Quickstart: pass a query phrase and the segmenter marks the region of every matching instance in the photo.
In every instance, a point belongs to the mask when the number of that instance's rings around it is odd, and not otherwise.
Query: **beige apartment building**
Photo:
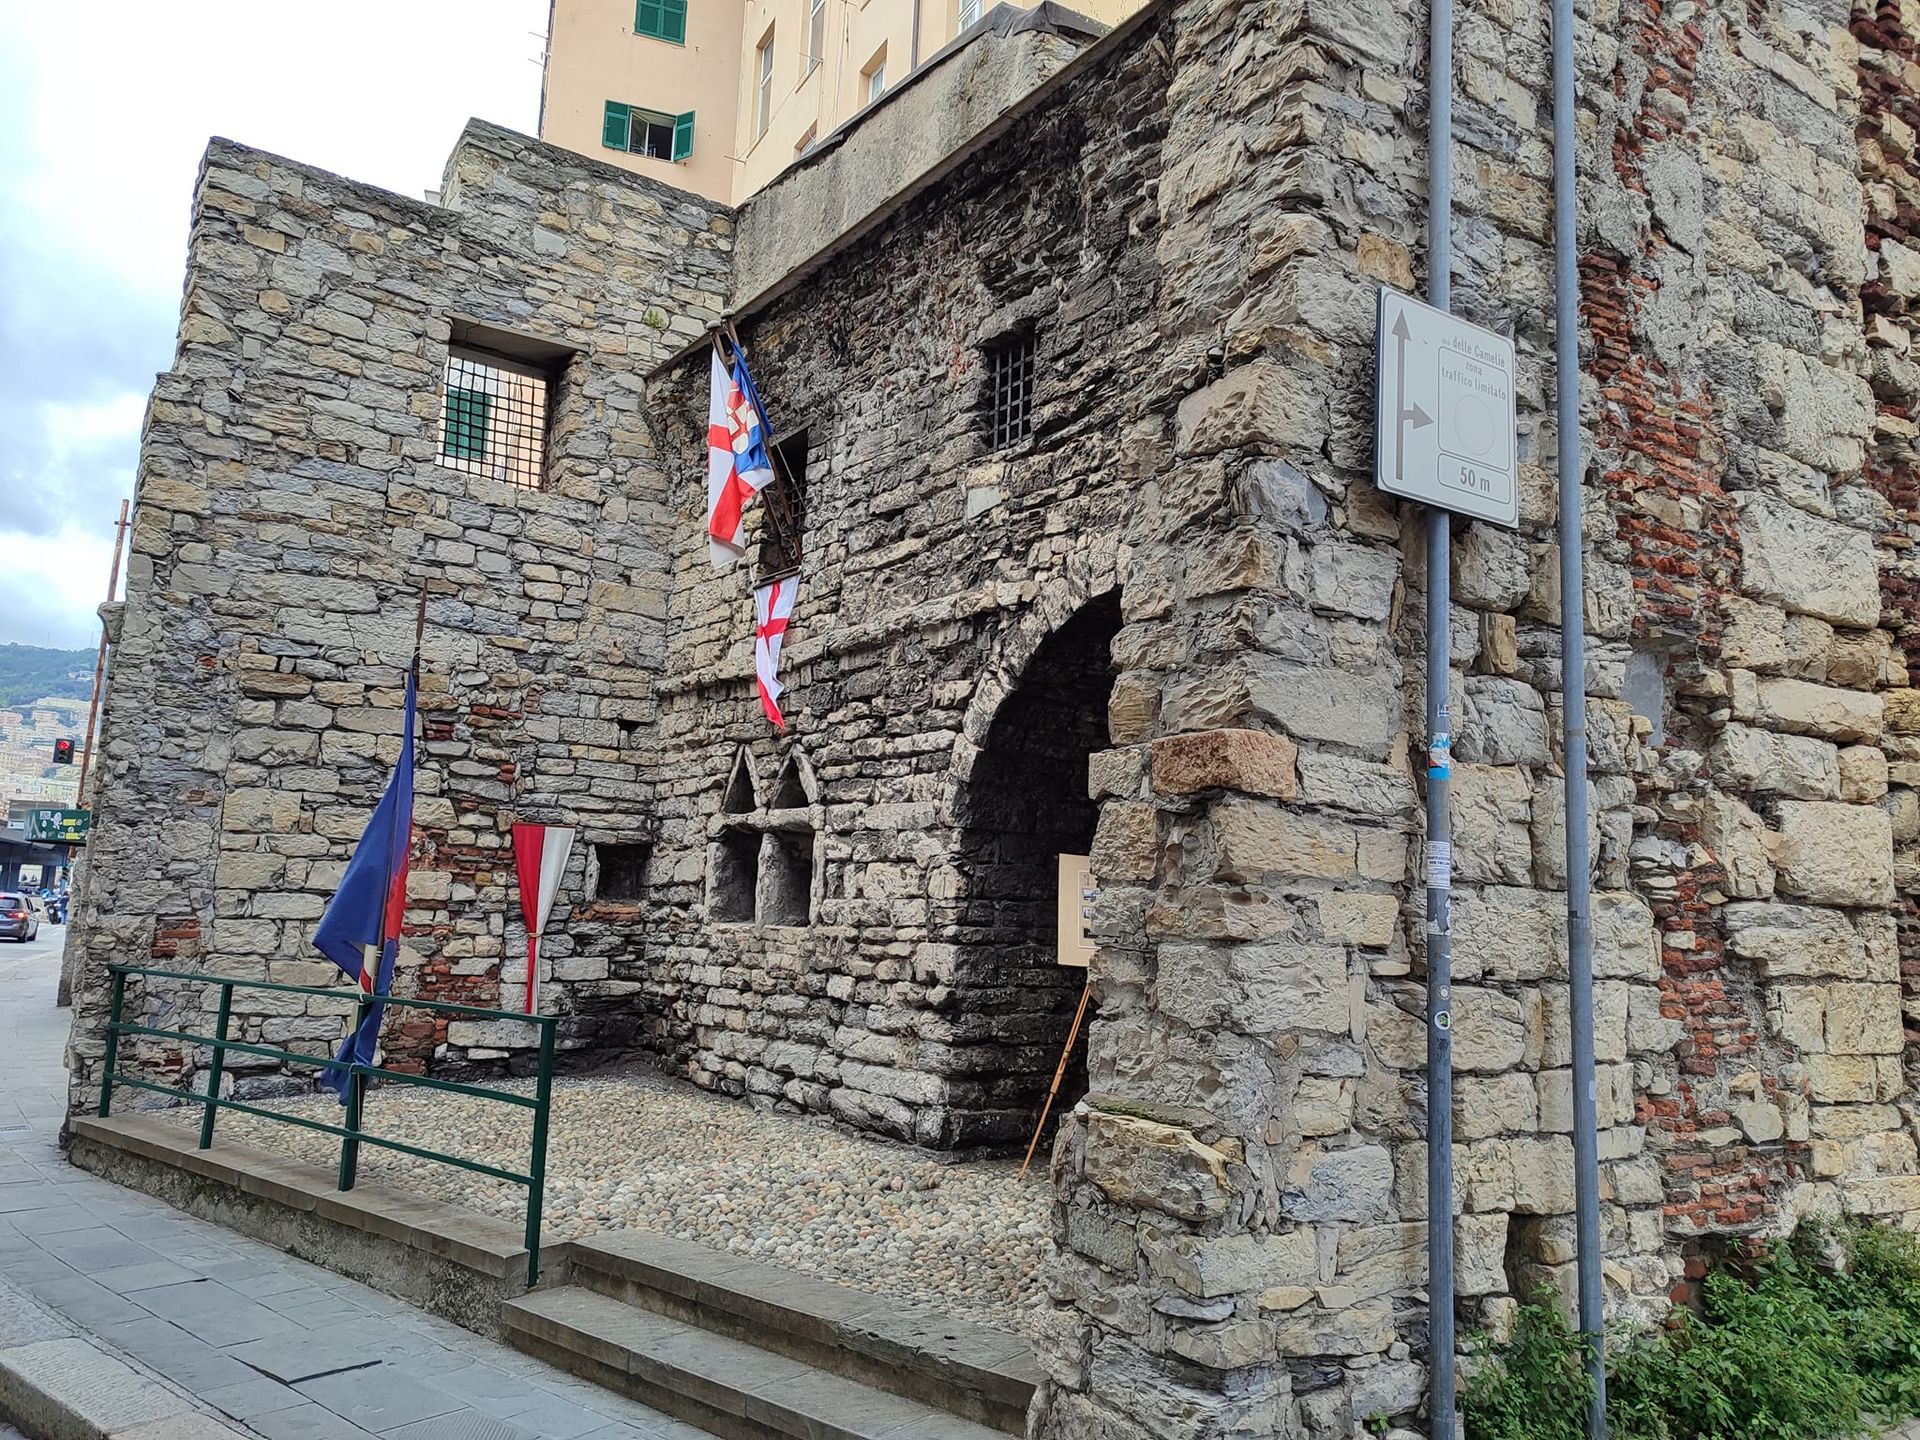
[[[732,205],[759,190],[800,156],[919,69],[929,58],[984,19],[992,0],[551,0],[540,125],[541,139]],[[1076,0],[1071,7],[1107,27],[1139,8],[1142,0]]]

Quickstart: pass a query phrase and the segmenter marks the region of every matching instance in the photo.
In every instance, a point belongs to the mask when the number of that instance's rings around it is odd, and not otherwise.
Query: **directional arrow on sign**
[[[1416,403],[1398,410],[1396,433],[1396,478],[1404,480],[1406,438],[1409,421],[1414,429],[1433,423],[1432,418]],[[1405,373],[1407,345],[1409,336],[1405,315],[1396,316],[1392,332],[1397,341],[1397,380],[1396,393],[1404,398],[1406,394]]]

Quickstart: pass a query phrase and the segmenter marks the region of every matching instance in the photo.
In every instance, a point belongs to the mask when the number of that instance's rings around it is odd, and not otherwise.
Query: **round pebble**
[[[768,1113],[651,1072],[621,1070],[553,1082],[543,1238],[550,1242],[628,1228],[645,1228],[901,1300],[923,1303],[990,1328],[1026,1328],[1042,1298],[1040,1266],[1049,1248],[1050,1193],[1043,1164],[1021,1181],[1014,1160],[940,1164],[905,1146],[860,1135],[812,1117]],[[362,1117],[369,1133],[516,1171],[528,1162],[532,1118],[524,1109],[402,1085],[370,1089]],[[517,1221],[524,1215],[524,1188],[373,1146],[362,1146],[358,1171],[363,1178]],[[227,1111],[218,1119],[218,1136],[331,1168],[338,1160],[338,1141],[331,1136]],[[338,1123],[339,1102],[324,1094],[261,1103],[266,1108]],[[166,1118],[197,1127],[201,1111],[188,1105],[166,1112]],[[497,1088],[527,1094],[532,1082],[507,1081]]]

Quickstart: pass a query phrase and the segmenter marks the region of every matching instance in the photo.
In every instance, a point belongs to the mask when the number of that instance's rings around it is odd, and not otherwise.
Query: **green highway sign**
[[[78,845],[86,844],[90,825],[90,811],[82,809],[36,808],[27,811],[27,840],[33,842]]]

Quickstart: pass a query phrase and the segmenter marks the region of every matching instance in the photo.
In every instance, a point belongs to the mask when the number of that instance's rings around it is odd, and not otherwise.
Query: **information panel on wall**
[[[1088,932],[1092,904],[1098,893],[1091,882],[1089,856],[1064,854],[1058,856],[1057,960],[1059,964],[1084,968],[1090,965],[1094,946]]]

